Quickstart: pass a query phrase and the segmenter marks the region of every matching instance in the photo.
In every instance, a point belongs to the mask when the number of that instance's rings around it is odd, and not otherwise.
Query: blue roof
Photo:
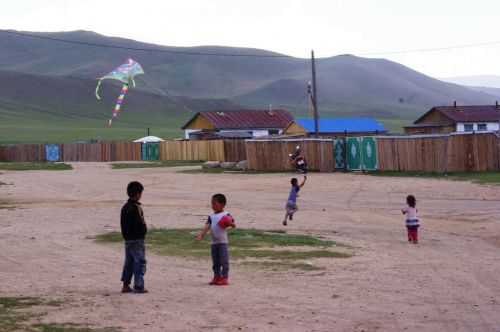
[[[384,132],[386,130],[383,124],[372,118],[362,117],[354,117],[350,118],[320,118],[319,123],[319,133],[341,133],[348,132],[346,133],[369,132]],[[313,133],[315,130],[314,119],[308,118],[300,118],[295,121],[304,128],[305,128],[308,133]]]

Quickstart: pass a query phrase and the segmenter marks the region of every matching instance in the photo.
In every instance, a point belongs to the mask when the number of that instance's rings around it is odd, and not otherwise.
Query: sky
[[[149,0],[43,0],[3,0],[2,9],[0,13],[0,29],[11,29],[27,31],[57,31],[88,30],[107,35],[127,38],[169,46],[186,46],[213,45],[247,47],[265,49],[299,57],[308,57],[313,48],[317,57],[326,57],[341,54],[353,54],[369,57],[386,58],[403,64],[431,76],[439,78],[472,75],[500,75],[500,35],[498,31],[498,16],[500,12],[500,0],[461,1],[457,0],[224,0],[191,0],[171,1]],[[435,51],[398,53],[391,52],[484,43],[497,42],[493,45]]]

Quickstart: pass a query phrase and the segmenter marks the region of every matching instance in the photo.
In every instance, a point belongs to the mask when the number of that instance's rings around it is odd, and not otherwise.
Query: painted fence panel
[[[339,170],[340,169],[346,169],[346,152],[347,154],[346,147],[346,139],[344,138],[334,139],[334,145],[335,165],[335,169]]]
[[[347,166],[348,170],[361,170],[362,165],[361,144],[361,140],[357,137],[350,137],[348,138],[347,139]]]
[[[55,144],[48,144],[46,145],[45,146],[45,158],[47,161],[56,162],[60,160],[60,149],[59,145]]]
[[[362,164],[361,166],[362,170],[372,171],[377,169],[377,150],[376,139],[373,137],[362,137],[361,140],[361,156]]]

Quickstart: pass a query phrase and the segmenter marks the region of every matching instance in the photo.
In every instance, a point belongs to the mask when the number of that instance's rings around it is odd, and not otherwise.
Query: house
[[[455,102],[455,106],[442,106],[434,107],[415,121],[413,125],[404,127],[406,134],[429,134],[440,133],[463,132],[486,131],[499,131],[500,109],[499,105],[486,105],[464,106],[457,106]]]
[[[258,110],[208,111],[196,113],[182,128],[184,130],[186,139],[203,139],[207,137],[215,137],[219,136],[223,138],[252,138],[265,136],[282,134],[283,131],[294,118],[288,111],[279,109],[280,110]]]
[[[344,136],[342,135],[353,136],[366,136],[379,134],[387,132],[383,124],[372,118],[362,117],[353,117],[351,118],[319,118],[319,135],[325,137]],[[284,132],[285,135],[292,135],[311,136],[315,134],[315,126],[314,119],[308,118],[301,118],[289,124],[289,125]]]

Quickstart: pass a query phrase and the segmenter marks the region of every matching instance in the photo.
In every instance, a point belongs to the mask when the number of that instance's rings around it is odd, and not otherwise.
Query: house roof
[[[181,129],[186,129],[193,120],[200,116],[202,116],[212,123],[217,130],[228,129],[284,129],[294,118],[288,111],[279,109],[277,110],[250,110],[212,111],[200,112],[194,115]]]
[[[500,108],[494,105],[474,105],[470,106],[441,106],[435,107],[423,115],[413,123],[417,124],[429,113],[435,111],[441,112],[444,115],[450,119],[455,122],[496,122],[500,121]]]
[[[372,118],[362,117],[354,117],[350,118],[320,118],[319,123],[319,133],[345,133],[380,132],[385,132],[386,130],[383,124]],[[295,121],[309,133],[313,133],[315,130],[314,119],[308,118],[302,118]]]

